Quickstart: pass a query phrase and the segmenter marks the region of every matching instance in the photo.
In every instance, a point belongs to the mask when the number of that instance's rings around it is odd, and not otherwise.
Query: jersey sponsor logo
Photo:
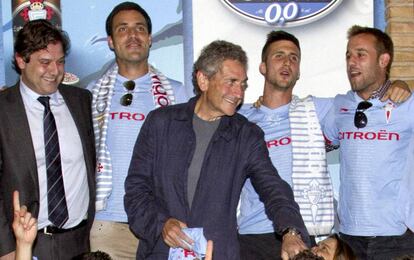
[[[154,97],[155,97],[155,102],[161,106],[162,107],[168,106],[170,102],[169,103],[168,95],[166,91],[162,86],[162,84],[157,75],[153,75],[152,77],[153,83],[152,89]]]
[[[144,120],[146,116],[144,114],[140,113],[121,112],[111,112],[108,114],[110,114],[109,116],[111,120],[127,120],[142,121]]]
[[[391,118],[392,112],[393,109],[397,107],[396,106],[395,104],[391,102],[387,102],[384,106],[385,114],[385,116],[387,124],[389,123]]]
[[[277,139],[266,141],[267,147],[269,149],[273,148],[271,147],[276,147],[280,146],[289,145],[291,142],[291,138],[289,137],[282,137],[284,138]]]
[[[354,131],[343,132],[339,132],[339,139],[342,140],[366,140],[387,141],[399,141],[400,139],[400,134],[395,132],[388,132],[385,130],[381,130],[377,132],[363,132],[359,131],[353,132]]]
[[[275,27],[290,27],[304,25],[318,20],[334,10],[343,0],[222,0],[220,1],[233,12],[249,21],[257,24]]]

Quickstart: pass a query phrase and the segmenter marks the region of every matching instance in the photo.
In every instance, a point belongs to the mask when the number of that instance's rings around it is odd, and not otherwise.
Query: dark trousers
[[[353,236],[340,233],[340,237],[351,246],[358,259],[362,259],[389,260],[395,257],[407,254],[414,254],[414,234],[408,229],[403,235],[399,236],[379,236],[373,237]]]
[[[48,235],[41,232],[38,232],[37,238],[34,245],[33,252],[33,256],[37,257],[40,260],[70,260],[74,257],[79,255],[90,251],[89,234],[89,230],[87,225],[86,225],[75,230],[66,232],[64,233]]]
[[[241,260],[277,260],[281,259],[282,236],[276,233],[268,233],[264,234],[247,234],[238,236],[240,247],[240,252]],[[316,243],[315,242],[315,238],[311,236],[311,243],[313,247]]]

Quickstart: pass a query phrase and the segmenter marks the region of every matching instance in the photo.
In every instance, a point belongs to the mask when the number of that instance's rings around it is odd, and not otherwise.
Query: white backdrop
[[[373,26],[373,0],[343,0],[341,4],[333,11],[319,20],[308,24],[297,27],[281,28],[297,36],[300,42],[302,51],[301,72],[301,78],[296,84],[294,92],[301,96],[309,94],[324,97],[331,97],[338,93],[345,93],[349,87],[345,71],[346,32],[352,25],[357,24],[367,26]],[[258,71],[261,49],[265,42],[267,33],[272,30],[279,28],[254,24],[241,18],[231,11],[219,0],[198,0],[193,2],[193,34],[194,58],[197,58],[201,48],[213,40],[220,39],[230,41],[241,45],[248,55],[249,61],[249,69],[248,73],[249,87],[246,93],[246,102],[251,102],[261,95],[263,90],[263,78]]]

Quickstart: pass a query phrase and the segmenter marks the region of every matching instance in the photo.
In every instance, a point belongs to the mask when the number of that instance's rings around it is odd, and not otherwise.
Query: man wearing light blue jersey
[[[301,208],[301,213],[310,234],[314,236],[329,233],[333,225],[333,193],[326,167],[326,162],[324,141],[319,122],[323,120],[329,110],[332,101],[328,99],[309,97],[302,99],[292,95],[293,88],[300,75],[300,45],[295,36],[283,31],[274,31],[268,34],[267,41],[262,51],[262,62],[259,68],[261,73],[265,78],[263,104],[259,109],[247,105],[242,108],[240,112],[253,122],[260,126],[265,133],[265,137],[270,156],[281,177],[294,188],[295,198]],[[283,234],[276,234],[272,222],[268,219],[263,206],[250,181],[248,179],[241,193],[240,214],[238,219],[239,229],[239,237],[242,259],[278,259]],[[292,165],[295,165],[295,178],[292,178]],[[316,162],[314,166],[306,163],[312,160]],[[285,234],[300,235],[287,230]],[[292,129],[296,129],[293,136]],[[290,120],[293,116],[296,120]]]
[[[335,144],[340,144],[340,193],[338,210],[341,236],[353,249],[359,259],[391,259],[397,256],[414,252],[414,198],[413,194],[414,184],[413,172],[414,142],[414,98],[410,97],[405,103],[401,104],[389,101],[381,101],[380,99],[389,86],[389,73],[393,58],[393,43],[388,35],[379,30],[367,27],[353,26],[348,33],[348,42],[346,55],[347,71],[352,90],[345,95],[339,95],[335,98],[333,107],[326,120],[325,131],[327,138]]]
[[[300,45],[296,37],[284,31],[274,31],[268,34],[267,41],[262,50],[262,62],[260,66],[260,72],[265,78],[263,101],[261,108],[255,108],[250,105],[244,105],[239,112],[246,116],[249,120],[260,126],[265,133],[265,137],[270,156],[281,177],[293,187],[296,202],[300,205],[302,216],[309,232],[313,237],[330,234],[333,223],[333,192],[326,166],[324,139],[322,133],[320,125],[324,123],[326,116],[332,105],[333,100],[328,98],[317,98],[310,96],[304,99],[300,99],[292,94],[293,88],[300,75]],[[272,223],[267,217],[263,205],[249,180],[248,179],[242,191],[238,221],[242,259],[278,259],[282,238],[281,234],[275,233]],[[392,98],[398,101],[404,100],[409,91],[403,90],[407,86],[401,82],[384,95],[384,99]]]
[[[123,202],[124,192],[124,184],[136,139],[143,123],[150,111],[156,108],[187,101],[187,95],[182,84],[168,78],[147,63],[151,44],[151,20],[145,10],[135,3],[129,2],[123,2],[115,7],[109,15],[106,22],[106,29],[108,36],[108,45],[115,52],[116,62],[104,74],[100,79],[90,83],[88,87],[93,95],[92,108],[96,141],[97,159],[97,197],[96,201],[97,213],[91,233],[91,247],[93,251],[100,250],[107,252],[115,259],[130,259],[135,258],[138,240],[129,229]]]

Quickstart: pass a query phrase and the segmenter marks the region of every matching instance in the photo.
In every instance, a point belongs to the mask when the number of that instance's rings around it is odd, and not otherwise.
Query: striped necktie
[[[55,119],[50,109],[49,101],[50,97],[46,96],[39,96],[38,101],[45,107],[43,120],[44,132],[45,154],[46,163],[47,181],[48,214],[48,219],[56,226],[60,228],[65,224],[68,219],[68,211],[66,202],[62,171],[60,153],[58,136]]]

